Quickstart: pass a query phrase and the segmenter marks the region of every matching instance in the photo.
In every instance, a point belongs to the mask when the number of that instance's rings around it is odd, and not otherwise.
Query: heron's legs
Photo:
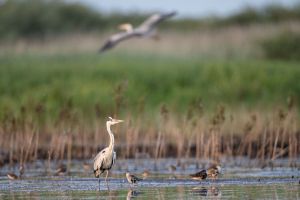
[[[106,174],[105,181],[107,185],[108,190],[109,190],[109,186],[107,181],[108,175],[108,171],[107,169]]]
[[[98,178],[99,188],[99,192],[100,190],[100,174]]]

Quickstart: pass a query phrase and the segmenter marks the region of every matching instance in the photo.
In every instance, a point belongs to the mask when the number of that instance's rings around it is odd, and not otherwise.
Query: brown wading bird
[[[172,165],[171,164],[168,168],[168,170],[173,174],[168,178],[172,179],[176,179],[177,178],[175,174],[176,168],[177,170],[176,166]]]
[[[126,172],[126,177],[128,181],[130,184],[133,184],[138,183],[136,182],[143,180],[134,175],[129,173],[130,172]]]
[[[62,164],[60,164],[57,168],[54,174],[56,176],[64,176],[66,174],[67,170],[67,169],[66,165]]]
[[[122,32],[112,35],[101,48],[98,52],[103,52],[107,50],[112,48],[120,42],[124,40],[129,39],[135,37],[148,37],[152,36],[155,31],[155,27],[161,22],[170,17],[174,16],[177,12],[173,11],[172,12],[157,14],[152,15],[139,26],[137,28],[133,28],[131,24],[127,23],[121,25],[118,27],[122,30],[125,30],[125,32]]]
[[[144,180],[145,179],[150,175],[150,174],[149,170],[145,169],[147,170],[144,170],[142,174]]]
[[[218,165],[214,166],[212,166],[205,170],[205,169],[198,172],[194,174],[192,174],[190,175],[192,179],[198,180],[202,180],[207,178],[207,177],[211,178],[216,179],[219,173],[220,175],[221,171],[221,167]]]
[[[217,177],[221,172],[221,166],[217,165],[216,166],[212,166],[206,170],[207,174],[208,177],[211,178],[216,179]]]
[[[206,170],[201,170],[201,171],[194,174],[192,174],[190,175],[192,179],[197,180],[202,180],[207,178],[207,174]]]
[[[111,130],[111,126],[117,124],[121,122],[123,122],[123,120],[119,120],[109,117],[109,119],[106,123],[107,130],[110,137],[110,142],[109,146],[104,149],[98,153],[94,159],[94,174],[97,179],[98,177],[99,185],[99,191],[100,189],[100,175],[104,172],[106,171],[106,176],[105,181],[107,184],[107,179],[109,170],[111,169],[115,162],[116,157],[116,153],[114,150],[114,136]]]
[[[7,175],[8,179],[12,180],[16,180],[20,178],[16,175],[17,174],[12,173],[7,173]]]
[[[85,162],[84,161],[83,166],[84,171],[89,171],[91,169],[91,165],[89,163]]]
[[[13,180],[21,179],[22,175],[23,177],[24,171],[24,167],[22,163],[19,168],[19,176],[15,175],[17,174],[11,173],[7,173],[7,175],[8,179]]]

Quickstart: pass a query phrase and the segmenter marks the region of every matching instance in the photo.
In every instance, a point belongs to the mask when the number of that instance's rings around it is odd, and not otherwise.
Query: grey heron
[[[158,13],[154,14],[147,19],[139,26],[137,28],[133,28],[131,24],[127,23],[119,26],[120,30],[121,29],[126,31],[124,32],[117,33],[111,36],[104,44],[99,51],[102,52],[112,48],[120,42],[124,40],[129,39],[135,37],[144,37],[151,36],[151,34],[153,34],[155,28],[158,24],[166,19],[171,17],[175,15],[177,13],[174,11],[170,12],[164,13]]]
[[[114,150],[114,136],[111,130],[111,126],[117,124],[121,122],[123,122],[123,120],[119,120],[109,117],[109,119],[106,123],[107,130],[110,138],[110,142],[108,147],[104,148],[103,150],[98,153],[94,159],[94,174],[97,179],[98,177],[99,185],[100,188],[100,175],[106,171],[105,183],[106,182],[107,184],[107,179],[109,170],[111,169],[115,162],[116,157],[116,153]]]

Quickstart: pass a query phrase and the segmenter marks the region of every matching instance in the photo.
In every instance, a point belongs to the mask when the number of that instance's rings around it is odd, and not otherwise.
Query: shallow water
[[[0,199],[12,198],[65,199],[129,199],[133,198],[138,199],[241,199],[300,199],[300,174],[299,169],[284,167],[266,168],[262,169],[258,168],[243,166],[234,167],[230,165],[225,166],[219,179],[215,180],[194,181],[189,179],[189,174],[197,171],[200,167],[191,161],[189,164],[184,167],[178,166],[175,171],[168,170],[168,165],[176,163],[176,160],[161,160],[158,162],[151,160],[139,161],[127,160],[120,160],[116,165],[112,171],[108,185],[105,184],[103,177],[101,178],[100,189],[97,179],[93,178],[92,170],[83,171],[82,162],[78,161],[72,162],[71,173],[61,176],[54,176],[53,172],[46,172],[43,167],[43,162],[39,163],[35,163],[35,166],[26,165],[26,172],[23,180],[16,180],[12,181],[7,179],[6,173],[11,170],[6,167],[2,168],[0,172]],[[141,176],[140,174],[144,169],[148,169],[151,174],[137,185],[132,186],[127,183],[124,174],[127,170]],[[53,169],[55,164],[53,162]]]

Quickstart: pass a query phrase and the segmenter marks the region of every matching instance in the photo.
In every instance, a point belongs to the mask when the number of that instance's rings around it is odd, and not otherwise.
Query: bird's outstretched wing
[[[175,15],[177,13],[174,11],[171,12],[158,14],[155,14],[151,16],[147,19],[139,26],[131,31],[126,32],[122,32],[112,35],[105,43],[100,49],[99,52],[101,52],[101,53],[112,48],[119,43],[124,40],[134,37],[139,37],[148,35],[155,27],[158,24],[162,21],[166,19]]]
[[[116,45],[120,42],[124,40],[128,39],[132,37],[138,36],[139,34],[134,31],[130,31],[132,32],[122,32],[112,35],[105,43],[100,49],[99,52],[103,52],[109,49],[110,49]]]
[[[161,22],[177,14],[176,13],[175,11],[171,11],[173,12],[161,13],[154,14],[148,18],[138,27],[137,26],[137,30],[144,32],[148,32],[152,30],[157,25]]]

